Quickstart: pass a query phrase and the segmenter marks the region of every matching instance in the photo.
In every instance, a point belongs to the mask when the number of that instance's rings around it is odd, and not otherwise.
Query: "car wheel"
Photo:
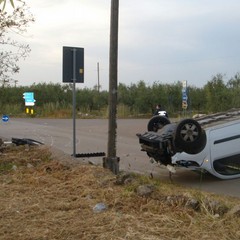
[[[196,154],[202,151],[206,145],[206,134],[198,122],[192,119],[185,119],[179,123],[176,129],[174,143],[175,141],[175,147],[177,148],[177,152],[181,150],[189,154]]]
[[[148,123],[147,129],[149,130],[147,131],[152,131],[156,132],[164,126],[168,124],[170,124],[170,120],[168,118],[161,116],[156,116],[152,117]]]

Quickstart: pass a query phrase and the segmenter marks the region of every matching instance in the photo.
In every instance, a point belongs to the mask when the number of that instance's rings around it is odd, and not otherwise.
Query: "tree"
[[[231,95],[231,107],[237,108],[235,107],[240,107],[240,98],[239,100],[240,92],[240,73],[236,73],[234,77],[233,77],[228,81],[227,86],[229,90],[229,95]]]
[[[136,86],[137,88],[135,100],[135,105],[139,112],[142,113],[150,113],[152,109],[153,101],[151,91],[151,89],[148,85],[147,87],[145,83],[143,80],[140,80],[137,84]]]
[[[211,112],[215,112],[224,111],[230,108],[230,97],[228,93],[228,90],[223,80],[223,75],[221,74],[217,74],[217,75],[213,77],[211,81],[210,81],[205,85],[204,89],[206,93],[207,105],[208,110]]]
[[[207,101],[205,92],[203,88],[198,88],[194,86],[189,86],[189,92],[188,96],[189,100],[189,106],[191,110],[196,111],[199,113],[205,113],[206,111],[206,107]]]
[[[3,84],[12,80],[12,75],[19,72],[19,68],[18,63],[20,59],[25,59],[28,55],[30,51],[29,45],[24,43],[19,42],[13,39],[13,33],[21,35],[26,32],[26,30],[30,23],[34,22],[34,18],[31,13],[29,13],[27,5],[22,1],[17,1],[21,4],[15,8],[8,11],[0,11],[0,46],[1,44],[0,53],[0,80]],[[4,3],[4,8],[7,0],[0,0],[0,4]],[[10,1],[13,7],[14,6],[12,1]]]
[[[2,6],[2,12],[4,10],[7,2],[7,0],[0,0],[0,6],[2,3],[3,8]],[[14,8],[14,4],[13,0],[9,0],[13,8]]]

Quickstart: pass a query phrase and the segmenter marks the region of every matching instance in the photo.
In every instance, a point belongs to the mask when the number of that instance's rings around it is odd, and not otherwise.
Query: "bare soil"
[[[0,239],[9,240],[16,239],[20,240],[67,239],[75,240],[80,239],[86,240],[97,239],[112,240],[135,239],[151,240],[158,239],[168,240],[177,239],[217,239],[240,239],[240,218],[237,212],[231,214],[231,210],[238,205],[239,199],[215,195],[185,188],[169,182],[164,182],[139,175],[122,173],[123,177],[113,175],[110,171],[99,166],[88,164],[88,160],[84,161],[77,161],[59,151],[44,147],[14,146],[0,149]],[[145,195],[138,192],[139,186],[151,186],[152,191]],[[197,207],[185,203],[192,199],[199,203]],[[208,205],[209,200],[218,204]],[[97,209],[100,205],[104,209]]]

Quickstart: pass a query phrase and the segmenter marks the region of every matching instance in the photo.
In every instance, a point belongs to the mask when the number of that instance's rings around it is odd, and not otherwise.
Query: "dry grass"
[[[51,157],[49,150],[45,148],[16,147],[5,151],[0,155],[0,163],[1,167],[0,178],[0,239],[8,240],[13,239],[23,240],[34,239],[38,240],[51,239],[100,239],[108,240],[139,239],[149,240],[160,239],[166,240],[179,239],[227,239],[231,240],[240,239],[240,218],[229,214],[217,216],[204,207],[198,211],[185,207],[181,201],[166,202],[166,196],[193,196],[198,199],[213,198],[223,202],[230,208],[238,203],[238,199],[215,196],[182,188],[173,184],[164,183],[140,176],[134,176],[134,181],[124,185],[117,185],[115,176],[107,170],[97,166],[82,164],[73,164],[69,161],[63,162]],[[153,194],[148,197],[140,197],[135,190],[140,184],[151,184],[155,186]],[[98,203],[103,203],[108,206],[106,210],[98,213],[94,212],[93,208]]]

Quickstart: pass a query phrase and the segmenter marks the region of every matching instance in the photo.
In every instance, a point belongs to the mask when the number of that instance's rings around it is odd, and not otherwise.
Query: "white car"
[[[185,167],[191,170],[204,171],[208,172],[221,179],[230,179],[240,177],[240,109],[235,109],[225,113],[214,114],[194,119],[185,119],[177,123],[167,123],[166,119],[159,119],[164,117],[159,116],[157,123],[158,122],[159,129],[154,128],[154,124],[151,125],[152,129],[148,127],[148,131],[143,134],[137,134],[142,150],[147,152],[149,157],[154,159],[161,164],[168,165]],[[162,125],[159,124],[162,120]]]

